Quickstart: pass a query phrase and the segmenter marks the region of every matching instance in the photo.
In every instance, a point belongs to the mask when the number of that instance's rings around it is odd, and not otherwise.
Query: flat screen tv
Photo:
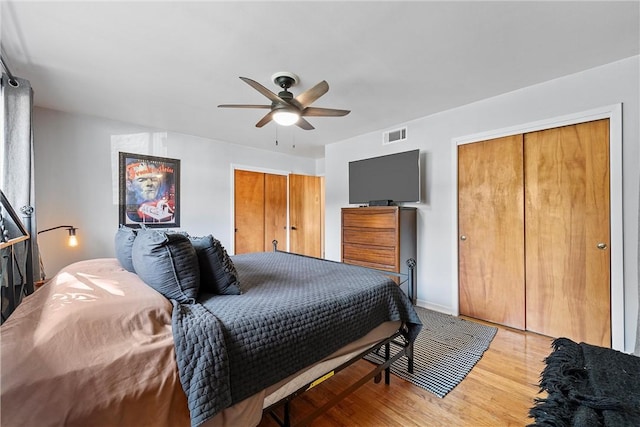
[[[372,205],[401,202],[420,202],[420,154],[418,149],[415,150],[349,162],[349,204],[368,204]]]

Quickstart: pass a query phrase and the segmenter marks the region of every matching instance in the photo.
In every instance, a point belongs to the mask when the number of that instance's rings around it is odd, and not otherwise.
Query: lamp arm
[[[37,234],[41,234],[45,232],[51,231],[57,229],[64,228],[71,229],[75,229],[75,227],[67,225],[61,225],[59,226],[58,226],[50,228],[43,230],[37,232]]]
[[[63,228],[67,230],[69,234],[69,241],[68,246],[77,246],[76,233],[77,228],[73,226],[69,225],[61,225],[54,227],[45,229],[37,232],[37,235],[50,231]],[[42,261],[41,253],[39,250],[38,252],[40,267],[40,271],[41,281],[45,281],[46,277],[44,269],[44,265]]]

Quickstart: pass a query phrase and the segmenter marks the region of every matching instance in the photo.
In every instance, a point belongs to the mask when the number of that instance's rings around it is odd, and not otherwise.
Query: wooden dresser
[[[344,263],[374,268],[399,273],[407,273],[406,261],[410,258],[417,259],[417,214],[417,209],[412,207],[385,206],[383,207],[359,207],[342,209],[342,233],[341,258]],[[402,289],[410,296],[415,296],[415,290]]]

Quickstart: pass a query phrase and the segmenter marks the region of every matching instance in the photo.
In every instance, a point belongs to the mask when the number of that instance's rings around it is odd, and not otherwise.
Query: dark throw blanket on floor
[[[552,345],[554,350],[545,360],[547,365],[541,374],[540,389],[548,392],[548,398],[536,399],[536,405],[531,409],[529,414],[536,422],[530,426],[640,426],[640,357],[605,348],[582,343],[578,344],[566,338],[557,338]]]

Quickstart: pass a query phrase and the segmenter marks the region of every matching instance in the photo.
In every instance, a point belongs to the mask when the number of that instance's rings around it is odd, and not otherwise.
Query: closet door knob
[[[603,250],[607,248],[607,247],[606,243],[602,243],[602,242],[597,244],[597,248]]]
[[[465,235],[461,235],[460,238],[461,241],[465,241],[467,238],[467,236]]]

